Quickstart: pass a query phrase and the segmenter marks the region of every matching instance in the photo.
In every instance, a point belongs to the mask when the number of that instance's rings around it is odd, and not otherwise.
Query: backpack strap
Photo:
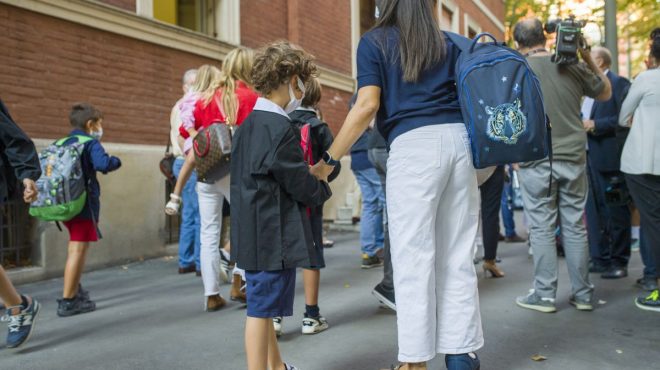
[[[58,146],[62,146],[67,141],[72,138],[77,138],[78,142],[84,144],[90,141],[94,140],[94,139],[88,136],[80,135],[71,135],[73,136],[68,136],[55,141],[54,145]]]

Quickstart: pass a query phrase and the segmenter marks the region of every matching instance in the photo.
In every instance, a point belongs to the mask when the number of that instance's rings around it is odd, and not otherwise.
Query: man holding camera
[[[609,50],[603,47],[594,47],[591,53],[593,59],[609,80],[612,86],[612,97],[606,102],[597,102],[588,97],[584,99],[582,106],[583,125],[588,135],[587,159],[590,189],[586,208],[589,245],[591,261],[590,272],[602,273],[601,277],[605,279],[619,279],[627,276],[627,267],[631,251],[631,218],[623,175],[620,171],[620,156],[629,129],[618,126],[618,120],[620,109],[630,87],[630,82],[609,70],[612,60]]]
[[[582,221],[588,189],[586,166],[586,149],[587,139],[580,112],[582,96],[589,96],[598,101],[607,101],[611,95],[611,84],[595,63],[587,50],[576,46],[584,42],[575,42],[575,54],[579,53],[585,63],[577,63],[577,56],[564,54],[561,58],[553,57],[545,47],[546,41],[542,23],[537,19],[527,19],[515,25],[514,38],[521,53],[525,55],[530,66],[540,81],[546,111],[552,126],[552,162],[549,159],[521,164],[520,177],[523,200],[530,225],[530,239],[534,260],[534,289],[526,296],[518,297],[515,302],[522,307],[542,312],[556,312],[555,302],[558,270],[555,234],[556,226],[560,224],[565,255],[572,287],[570,303],[580,310],[589,311],[593,310],[592,296],[593,288],[588,276],[588,247],[586,230]],[[560,33],[558,39],[565,40]]]

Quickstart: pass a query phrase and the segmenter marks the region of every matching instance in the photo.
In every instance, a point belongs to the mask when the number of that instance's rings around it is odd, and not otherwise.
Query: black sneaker
[[[393,290],[388,290],[383,287],[382,283],[380,283],[373,289],[372,293],[379,301],[383,305],[395,311],[396,311],[395,296]]]
[[[58,304],[57,315],[61,317],[67,317],[75,315],[94,311],[96,309],[96,305],[94,301],[81,299],[81,297],[77,296],[70,300],[64,299],[59,299]]]
[[[17,348],[26,343],[29,339],[35,327],[35,323],[40,309],[40,304],[33,298],[29,306],[21,309],[18,313],[14,314],[10,313],[14,308],[8,308],[6,314],[2,319],[2,321],[8,321],[8,333],[6,343],[7,348]]]
[[[366,255],[368,254],[363,254],[362,257],[362,261],[361,268],[364,269],[371,269],[371,268],[383,266],[384,263],[382,259],[380,259],[377,255],[371,256]]]
[[[78,290],[76,296],[77,297],[78,297],[84,301],[89,301],[90,299],[89,291],[88,291],[84,289],[83,288],[81,284],[79,284]]]

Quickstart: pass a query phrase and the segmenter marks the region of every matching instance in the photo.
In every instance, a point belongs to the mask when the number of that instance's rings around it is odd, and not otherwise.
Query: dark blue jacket
[[[88,183],[88,200],[86,206],[77,217],[88,220],[93,219],[98,223],[100,214],[100,186],[97,177],[97,171],[104,174],[116,170],[121,167],[121,162],[119,158],[107,154],[100,141],[94,139],[84,144],[84,151],[81,158],[82,162],[83,171]],[[70,136],[79,135],[81,136],[92,137],[85,132],[75,128],[70,134]],[[63,143],[66,145],[75,142],[78,138],[71,138]]]
[[[35,181],[41,176],[41,170],[37,152],[33,143],[30,139],[13,120],[1,99],[0,102],[0,205],[4,203],[8,198],[14,196],[16,183],[25,179],[31,179]]]
[[[608,101],[602,102],[595,101],[589,118],[595,121],[595,128],[593,132],[588,134],[588,153],[590,157],[590,163],[597,170],[603,172],[619,171],[621,152],[629,129],[618,126],[618,119],[621,106],[628,92],[631,83],[625,78],[608,71],[607,76],[612,84],[612,96]]]

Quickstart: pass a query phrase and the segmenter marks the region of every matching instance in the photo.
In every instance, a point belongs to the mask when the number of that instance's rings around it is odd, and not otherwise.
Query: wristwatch
[[[339,163],[339,161],[334,159],[333,158],[328,151],[327,151],[323,153],[322,158],[322,159],[327,165],[332,166],[337,166]]]

